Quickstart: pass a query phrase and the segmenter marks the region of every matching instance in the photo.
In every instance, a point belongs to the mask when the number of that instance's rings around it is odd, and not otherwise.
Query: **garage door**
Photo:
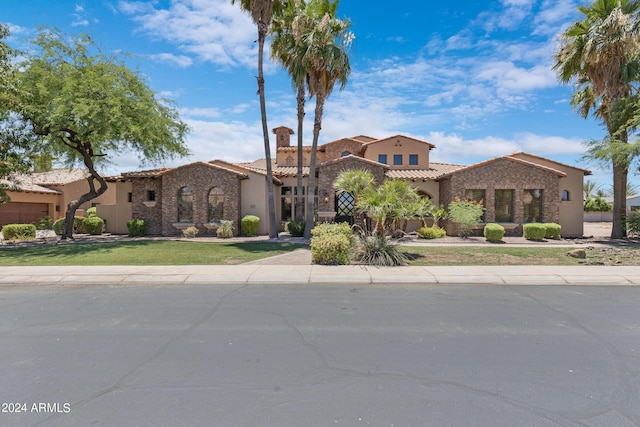
[[[11,202],[4,205],[0,206],[0,225],[16,223],[34,223],[48,215],[48,205],[45,203],[33,203]]]

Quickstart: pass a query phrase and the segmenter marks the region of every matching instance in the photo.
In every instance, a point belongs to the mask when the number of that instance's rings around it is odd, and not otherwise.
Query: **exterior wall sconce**
[[[329,201],[329,194],[326,190],[322,190],[322,199],[324,203],[328,203]]]

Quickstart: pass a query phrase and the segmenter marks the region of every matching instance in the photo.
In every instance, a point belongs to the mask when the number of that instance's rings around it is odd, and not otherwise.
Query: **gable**
[[[383,162],[385,158],[388,165],[393,168],[408,169],[429,169],[429,151],[436,146],[427,142],[401,135],[394,136],[370,142],[365,145],[364,157],[371,160]]]

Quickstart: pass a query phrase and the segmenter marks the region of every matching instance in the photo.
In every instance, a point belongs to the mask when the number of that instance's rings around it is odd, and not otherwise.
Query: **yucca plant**
[[[398,266],[406,264],[407,260],[406,256],[400,251],[398,245],[381,234],[362,237],[356,250],[354,258],[364,264],[378,266]]]

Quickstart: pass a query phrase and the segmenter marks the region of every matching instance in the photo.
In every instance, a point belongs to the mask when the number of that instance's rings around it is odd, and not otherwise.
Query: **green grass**
[[[408,265],[415,266],[432,266],[439,265],[444,266],[477,265],[579,265],[579,260],[566,255],[568,248],[536,247],[468,247],[450,246],[430,247],[402,246],[402,250],[409,260]]]
[[[290,243],[264,242],[216,243],[174,241],[132,241],[128,242],[115,242],[47,245],[23,247],[9,247],[0,249],[0,266],[36,266],[59,265],[234,265],[289,252],[303,246]]]

